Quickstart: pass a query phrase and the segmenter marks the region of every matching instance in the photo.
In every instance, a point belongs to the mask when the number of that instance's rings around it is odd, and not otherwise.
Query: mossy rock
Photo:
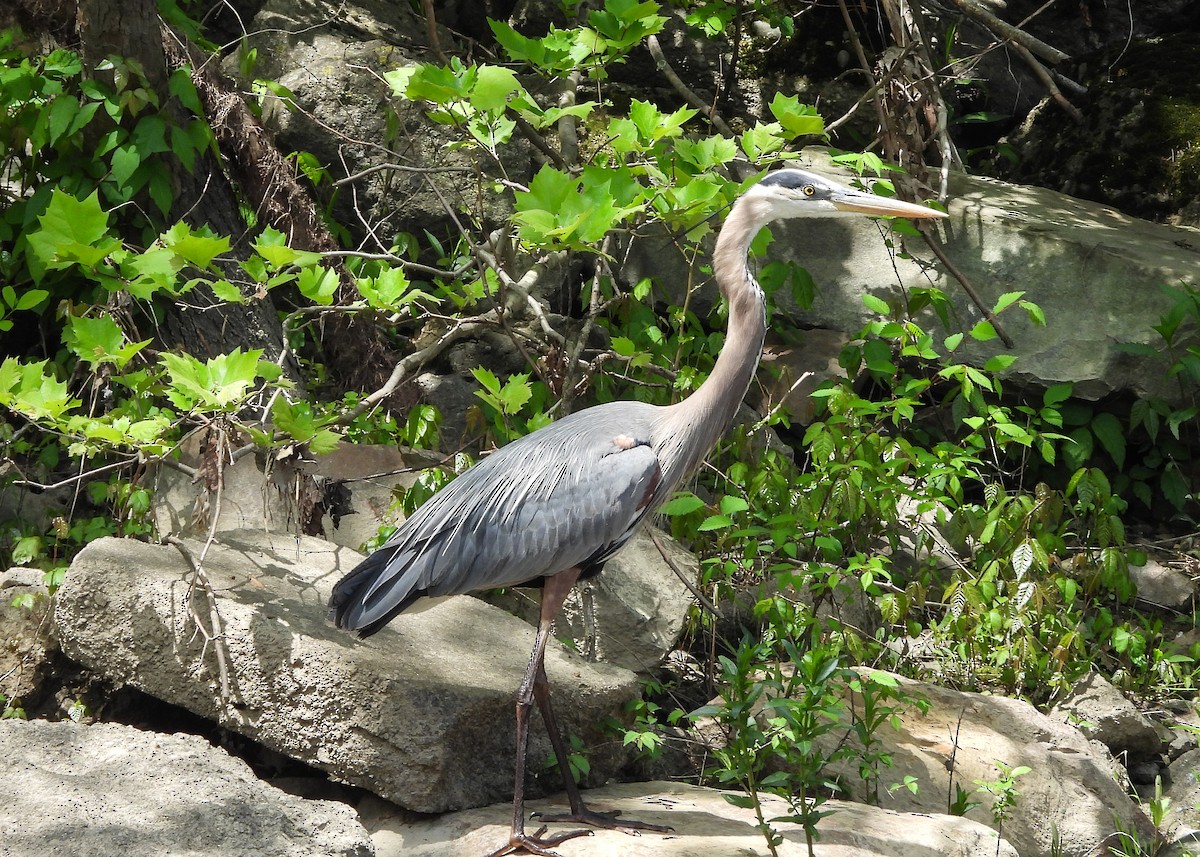
[[[1152,220],[1200,225],[1200,80],[1193,71],[1200,62],[1200,34],[1183,34],[1133,43],[1121,54],[1100,54],[1088,59],[1092,71],[1088,95],[1073,99],[1085,117],[1077,123],[1049,99],[1035,110],[1011,141],[1021,160],[1001,170],[1006,178],[1040,185],[1119,208],[1124,212]]]

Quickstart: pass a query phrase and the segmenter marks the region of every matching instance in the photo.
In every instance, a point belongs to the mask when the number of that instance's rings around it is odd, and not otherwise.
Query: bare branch
[[[969,16],[977,21],[1006,42],[1019,46],[1053,64],[1071,60],[1069,55],[1039,40],[1022,30],[1000,19],[974,0],[953,0],[953,2]]]

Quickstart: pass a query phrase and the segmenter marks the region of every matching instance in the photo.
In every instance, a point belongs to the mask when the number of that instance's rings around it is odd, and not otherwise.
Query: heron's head
[[[855,215],[897,216],[909,218],[944,218],[946,214],[935,209],[861,191],[804,170],[788,168],[771,172],[746,192],[745,197],[752,198],[766,207],[766,220],[801,217],[821,217]]]

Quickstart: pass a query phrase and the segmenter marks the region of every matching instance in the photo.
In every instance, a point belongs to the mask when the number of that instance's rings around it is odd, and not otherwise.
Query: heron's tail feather
[[[329,618],[340,628],[356,631],[364,638],[375,633],[425,593],[414,589],[414,582],[411,576],[405,573],[412,558],[411,552],[384,547],[369,556],[335,585],[329,603]]]

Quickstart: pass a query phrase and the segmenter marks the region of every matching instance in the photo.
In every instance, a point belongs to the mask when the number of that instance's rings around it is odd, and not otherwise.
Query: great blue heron
[[[748,245],[762,226],[776,219],[857,214],[930,218],[946,216],[934,209],[858,191],[802,170],[782,169],[769,174],[739,197],[719,232],[712,269],[729,309],[726,343],[706,381],[689,397],[669,407],[621,400],[580,410],[503,447],[455,479],[410,516],[383,546],[336,584],[329,606],[336,625],[370,636],[420,598],[523,585],[542,587],[540,618],[529,665],[518,690],[516,709],[516,776],[511,836],[491,857],[522,850],[545,857],[554,857],[553,847],[588,830],[574,830],[549,836],[525,833],[523,791],[530,708],[536,700],[549,733],[567,791],[570,813],[542,818],[631,831],[668,829],[588,810],[566,766],[567,752],[551,706],[543,660],[552,622],[574,582],[596,575],[639,526],[703,460],[730,424],[757,368],[766,330],[764,295],[748,269]]]

